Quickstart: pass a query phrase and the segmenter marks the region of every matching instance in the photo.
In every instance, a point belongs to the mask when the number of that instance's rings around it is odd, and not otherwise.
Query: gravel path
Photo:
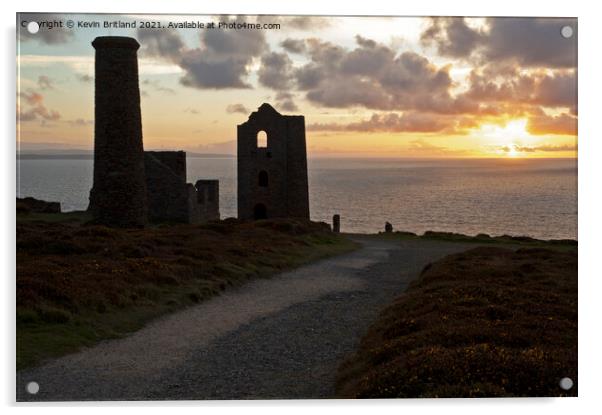
[[[341,360],[355,349],[360,338],[381,309],[404,290],[426,264],[448,254],[467,249],[470,245],[433,241],[417,241],[393,242],[357,237],[363,248],[350,253],[317,262],[277,276],[271,279],[254,281],[201,304],[156,320],[142,329],[123,339],[107,341],[78,353],[59,358],[42,366],[17,373],[17,401],[208,399],[327,398],[333,396],[333,386],[336,369]],[[26,385],[32,381],[38,382],[40,389],[36,396],[25,393]]]

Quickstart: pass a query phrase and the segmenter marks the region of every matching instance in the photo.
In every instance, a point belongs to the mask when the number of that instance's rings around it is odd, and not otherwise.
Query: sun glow
[[[474,131],[471,135],[485,141],[492,152],[502,156],[515,157],[522,155],[520,148],[535,139],[527,130],[527,119],[514,119],[500,124],[495,123],[482,124],[479,129]]]
[[[527,119],[518,119],[509,121],[505,125],[493,124],[482,124],[477,133],[480,137],[487,138],[495,140],[499,140],[508,145],[514,142],[514,141],[531,137],[526,128],[527,124]]]

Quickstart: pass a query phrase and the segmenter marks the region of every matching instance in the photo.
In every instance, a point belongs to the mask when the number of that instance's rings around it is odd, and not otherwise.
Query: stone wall
[[[237,162],[238,174],[238,215],[240,219],[254,219],[284,217],[292,217],[309,218],[309,207],[304,116],[283,116],[268,104],[263,103],[258,110],[250,115],[248,121],[238,126],[238,158]],[[267,134],[267,148],[257,147],[257,136],[262,130]],[[267,174],[267,186],[264,182]]]
[[[201,219],[201,221],[206,221],[217,220],[220,218],[219,205],[219,180],[198,180],[195,185],[196,195],[196,200]]]
[[[212,220],[219,220],[220,216],[219,209],[219,180],[198,180],[195,185],[186,182],[186,153],[182,151],[161,152],[147,151],[145,154],[146,183],[148,195],[149,217],[151,221],[161,221],[191,223],[201,223]]]
[[[187,184],[185,178],[186,166],[184,152],[153,152],[148,151],[144,153],[145,160],[146,180],[146,185],[148,197],[148,203],[149,219],[152,221],[167,221],[182,222],[186,223],[190,222],[188,202],[189,197]],[[174,172],[169,165],[180,158],[179,153],[184,154],[183,163],[184,179],[182,179],[181,172]],[[182,167],[178,162],[177,166]]]

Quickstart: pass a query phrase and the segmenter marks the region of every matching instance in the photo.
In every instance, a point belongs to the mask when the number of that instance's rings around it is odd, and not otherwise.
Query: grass
[[[362,340],[358,350],[339,367],[336,386],[338,396],[349,398],[487,397],[532,396],[577,396],[577,250],[575,246],[563,250],[536,248],[521,248],[517,250],[487,246],[449,256],[426,267],[406,291],[381,313]],[[569,376],[576,384],[570,391],[559,388],[559,380]]]
[[[46,359],[67,354],[105,339],[121,337],[138,329],[153,318],[203,301],[254,278],[263,278],[317,259],[355,249],[356,245],[343,236],[331,233],[327,225],[300,220],[273,220],[248,223],[230,220],[199,225],[162,225],[150,228],[133,230],[81,225],[86,220],[82,215],[57,214],[17,215],[17,368],[22,369],[39,363]]]

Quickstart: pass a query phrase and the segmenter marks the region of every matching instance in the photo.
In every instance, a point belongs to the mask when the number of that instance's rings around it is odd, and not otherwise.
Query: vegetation
[[[397,240],[406,240],[421,239],[468,243],[476,243],[480,245],[488,244],[497,245],[506,245],[540,247],[561,250],[574,250],[577,246],[577,240],[563,239],[541,240],[525,236],[512,236],[508,235],[492,236],[482,233],[473,236],[450,232],[432,231],[426,231],[423,235],[418,235],[412,232],[402,231],[388,233],[380,232],[376,237]]]
[[[29,214],[17,216],[17,368],[22,368],[33,365],[46,358],[59,356],[93,344],[102,339],[118,337],[138,329],[152,318],[207,299],[224,291],[227,287],[239,285],[253,278],[262,278],[319,258],[353,249],[355,245],[343,236],[331,233],[327,224],[293,220],[272,220],[250,223],[228,220],[201,225],[164,225],[151,228],[131,230],[81,225],[85,215]]]
[[[514,250],[491,246],[475,248],[463,253],[449,256],[426,267],[405,293],[384,310],[362,340],[358,351],[341,365],[338,372],[337,392],[340,397],[369,398],[426,397],[571,396],[577,396],[577,251],[575,246],[563,250],[536,248],[522,248]],[[570,377],[576,385],[566,392],[558,386],[563,377]]]

